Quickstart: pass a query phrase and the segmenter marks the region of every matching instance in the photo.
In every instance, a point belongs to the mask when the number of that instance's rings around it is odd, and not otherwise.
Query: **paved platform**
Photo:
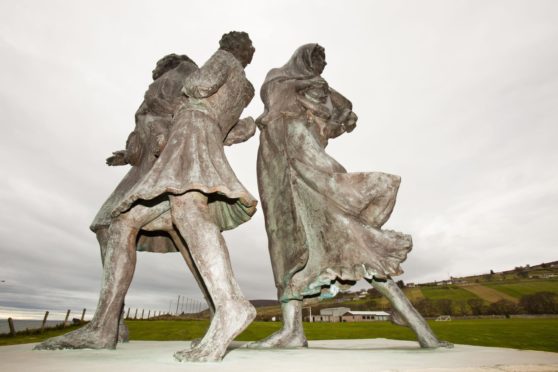
[[[361,372],[384,371],[394,372],[399,371],[413,372],[426,371],[471,372],[475,371],[494,372],[558,372],[558,353],[458,345],[451,349],[421,350],[416,342],[381,339],[366,339],[364,340],[340,340],[310,341],[308,349],[272,350],[253,350],[242,348],[242,343],[234,343],[223,361],[219,363],[180,363],[175,361],[172,356],[175,351],[189,347],[189,342],[179,342],[133,341],[127,344],[119,344],[118,350],[82,350],[32,351],[33,344],[16,345],[0,347],[0,371],[39,371],[43,372],[56,371],[102,372],[116,371],[120,372],[167,371],[266,372],[283,371],[330,372],[357,371]]]

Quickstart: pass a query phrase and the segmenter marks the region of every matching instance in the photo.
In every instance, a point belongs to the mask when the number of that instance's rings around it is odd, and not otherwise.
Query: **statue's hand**
[[[346,119],[347,120],[343,121],[343,126],[346,132],[350,132],[356,127],[356,123],[358,119],[358,116],[352,111],[350,111],[350,113]]]
[[[115,151],[112,156],[108,157],[106,160],[106,164],[110,166],[120,166],[128,164],[126,160],[125,159],[126,155],[126,151],[124,150],[118,150],[120,151]]]
[[[256,128],[255,120],[250,116],[249,116],[239,120],[239,125],[241,125],[246,128],[248,128],[248,131],[246,132],[252,132],[252,130],[255,134],[255,126]]]

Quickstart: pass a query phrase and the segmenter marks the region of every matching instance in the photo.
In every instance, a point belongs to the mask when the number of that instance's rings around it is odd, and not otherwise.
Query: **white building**
[[[385,321],[389,320],[391,315],[389,313],[382,311],[351,311],[351,309],[346,307],[339,307],[335,308],[331,308],[321,309],[319,315],[314,315],[305,318],[305,320],[312,322],[351,322],[374,321]]]

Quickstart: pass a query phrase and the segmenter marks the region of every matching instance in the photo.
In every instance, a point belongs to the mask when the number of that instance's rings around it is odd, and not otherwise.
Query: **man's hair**
[[[195,62],[185,55],[178,55],[173,53],[168,55],[167,55],[160,59],[157,63],[155,68],[152,73],[153,80],[155,80],[162,76],[166,72],[176,67],[182,62],[189,62],[197,66]]]
[[[224,34],[219,42],[220,48],[229,51],[236,50],[243,47],[247,44],[251,43],[248,33],[244,32],[232,31],[231,32]]]

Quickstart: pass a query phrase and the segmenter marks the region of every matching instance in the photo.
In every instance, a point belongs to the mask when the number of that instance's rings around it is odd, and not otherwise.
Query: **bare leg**
[[[408,323],[407,323],[403,317],[398,311],[394,309],[391,314],[390,319],[391,323],[395,324],[396,325],[407,327],[409,327]]]
[[[112,349],[116,348],[119,321],[125,296],[132,279],[136,262],[136,250],[135,246],[137,233],[142,225],[157,217],[160,213],[161,206],[147,207],[138,204],[128,212],[119,216],[113,220],[109,229],[109,238],[107,242],[104,261],[102,287],[99,300],[95,314],[91,322],[79,329],[62,336],[49,339],[38,345],[33,349],[79,349],[83,348],[102,349]]]
[[[195,279],[207,303],[210,314],[210,318],[211,320],[215,312],[215,307],[212,302],[211,297],[207,289],[199,272],[192,259],[192,257],[188,249],[179,235],[174,231],[169,231],[169,235],[170,235],[175,245],[179,251],[182,255],[187,265]]]
[[[416,333],[420,347],[425,348],[452,347],[454,346],[452,344],[444,341],[439,341],[436,337],[428,324],[420,314],[413,306],[398,286],[391,278],[384,281],[374,279],[370,281],[377,290],[389,300],[404,322]]]
[[[169,210],[161,215],[156,219],[150,222],[146,225],[142,226],[142,230],[151,231],[164,231],[168,233],[178,251],[180,252],[198,285],[208,305],[211,319],[215,311],[215,309],[208,291],[192,258],[187,245],[173,224],[170,209],[170,204],[168,204]]]
[[[210,322],[213,318],[215,313],[215,307],[212,301],[209,293],[197,268],[194,263],[191,255],[187,247],[184,243],[181,237],[173,230],[168,232],[175,245],[182,255],[185,261],[196,281],[208,305],[210,316]],[[203,338],[198,338],[191,340],[191,348],[198,346],[202,339]]]
[[[102,228],[96,231],[96,236],[100,246],[102,264],[104,268],[104,263],[107,247],[109,236],[109,228]],[[123,305],[121,315],[119,320],[118,329],[118,342],[129,342],[129,331],[127,326],[124,322],[124,318],[123,314],[124,310],[124,303]]]
[[[249,348],[284,348],[307,347],[308,343],[304,333],[302,322],[302,301],[296,300],[292,300],[281,304],[283,319],[283,325],[282,329],[274,333],[265,339],[251,343],[246,346]]]
[[[254,318],[256,314],[254,307],[245,299],[234,277],[227,249],[224,240],[218,227],[211,218],[207,204],[207,198],[204,194],[197,192],[189,192],[183,195],[171,197],[171,211],[174,223],[186,241],[190,250],[192,258],[210,294],[215,307],[215,313],[208,330],[199,344],[190,350],[177,351],[174,355],[178,361],[217,361],[222,359],[230,342],[248,326]]]

